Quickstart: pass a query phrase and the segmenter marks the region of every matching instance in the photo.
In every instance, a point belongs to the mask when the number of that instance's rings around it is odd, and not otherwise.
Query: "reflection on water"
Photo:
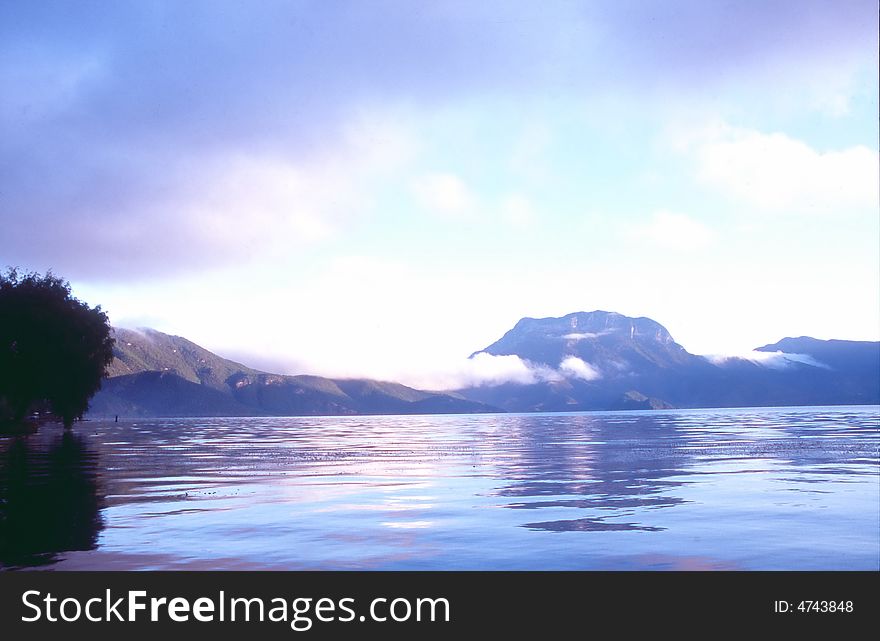
[[[59,552],[95,549],[98,531],[102,528],[97,470],[98,457],[81,436],[67,432],[59,435],[57,431],[49,435],[14,438],[3,450],[0,459],[0,564],[9,566],[50,564]]]
[[[208,419],[186,419],[82,424],[79,436],[43,434],[0,440],[0,563],[9,566],[53,562],[58,569],[255,568],[410,569],[879,569],[878,407],[846,407],[515,415]]]
[[[532,509],[555,507],[584,510],[600,516],[572,518],[523,524],[526,528],[556,531],[598,531],[625,530],[660,531],[662,527],[610,520],[640,509],[670,507],[685,501],[668,491],[683,483],[669,479],[688,459],[686,451],[672,448],[680,438],[675,422],[664,426],[661,415],[602,415],[574,414],[561,421],[558,416],[523,417],[515,424],[524,447],[524,456],[506,466],[503,474],[514,482],[498,489],[497,495],[524,499],[507,504],[509,508]]]

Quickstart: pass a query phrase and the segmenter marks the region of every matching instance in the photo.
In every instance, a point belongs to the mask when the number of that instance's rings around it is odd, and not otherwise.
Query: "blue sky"
[[[0,10],[0,263],[61,274],[90,303],[103,305],[116,325],[156,327],[274,371],[373,376],[442,387],[477,375],[465,357],[498,338],[519,319],[601,309],[655,318],[694,354],[741,353],[788,335],[877,340],[880,331],[880,206],[878,202],[877,6],[875,2],[361,2],[6,2]]]

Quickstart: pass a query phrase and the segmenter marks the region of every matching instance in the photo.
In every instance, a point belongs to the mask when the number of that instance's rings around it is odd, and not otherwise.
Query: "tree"
[[[113,340],[107,315],[98,307],[92,308],[72,296],[69,283],[48,272],[44,276],[34,273],[20,274],[16,268],[9,268],[5,275],[0,274],[0,413],[18,423],[34,409],[47,409],[60,419],[67,429],[88,410],[88,401],[99,389],[107,367],[113,359]]]

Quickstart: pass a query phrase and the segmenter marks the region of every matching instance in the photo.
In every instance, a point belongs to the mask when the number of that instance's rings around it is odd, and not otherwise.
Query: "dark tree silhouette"
[[[106,314],[98,307],[92,308],[72,296],[70,285],[50,272],[43,276],[36,273],[20,274],[17,269],[12,268],[0,276],[0,415],[18,423],[34,409],[47,409],[60,419],[68,429],[88,408],[88,401],[100,387],[107,366],[112,361],[114,341]]]
[[[4,450],[0,446],[0,569],[52,563],[60,553],[73,550],[90,550],[95,548],[98,535],[103,526],[101,511],[104,499],[100,483],[99,456],[83,438],[69,430],[48,440],[30,436],[12,440]]]

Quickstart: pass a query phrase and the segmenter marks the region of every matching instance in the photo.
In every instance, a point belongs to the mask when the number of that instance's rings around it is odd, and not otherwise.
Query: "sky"
[[[384,378],[437,389],[488,375],[466,357],[496,340],[522,317],[545,317],[598,309],[654,318],[693,354],[741,354],[786,336],[872,340],[880,339],[880,241],[877,6],[875,0],[503,2],[371,0],[56,2],[12,0],[0,4],[0,265],[58,274],[71,282],[76,297],[104,308],[116,326],[157,328],[267,371]]]

